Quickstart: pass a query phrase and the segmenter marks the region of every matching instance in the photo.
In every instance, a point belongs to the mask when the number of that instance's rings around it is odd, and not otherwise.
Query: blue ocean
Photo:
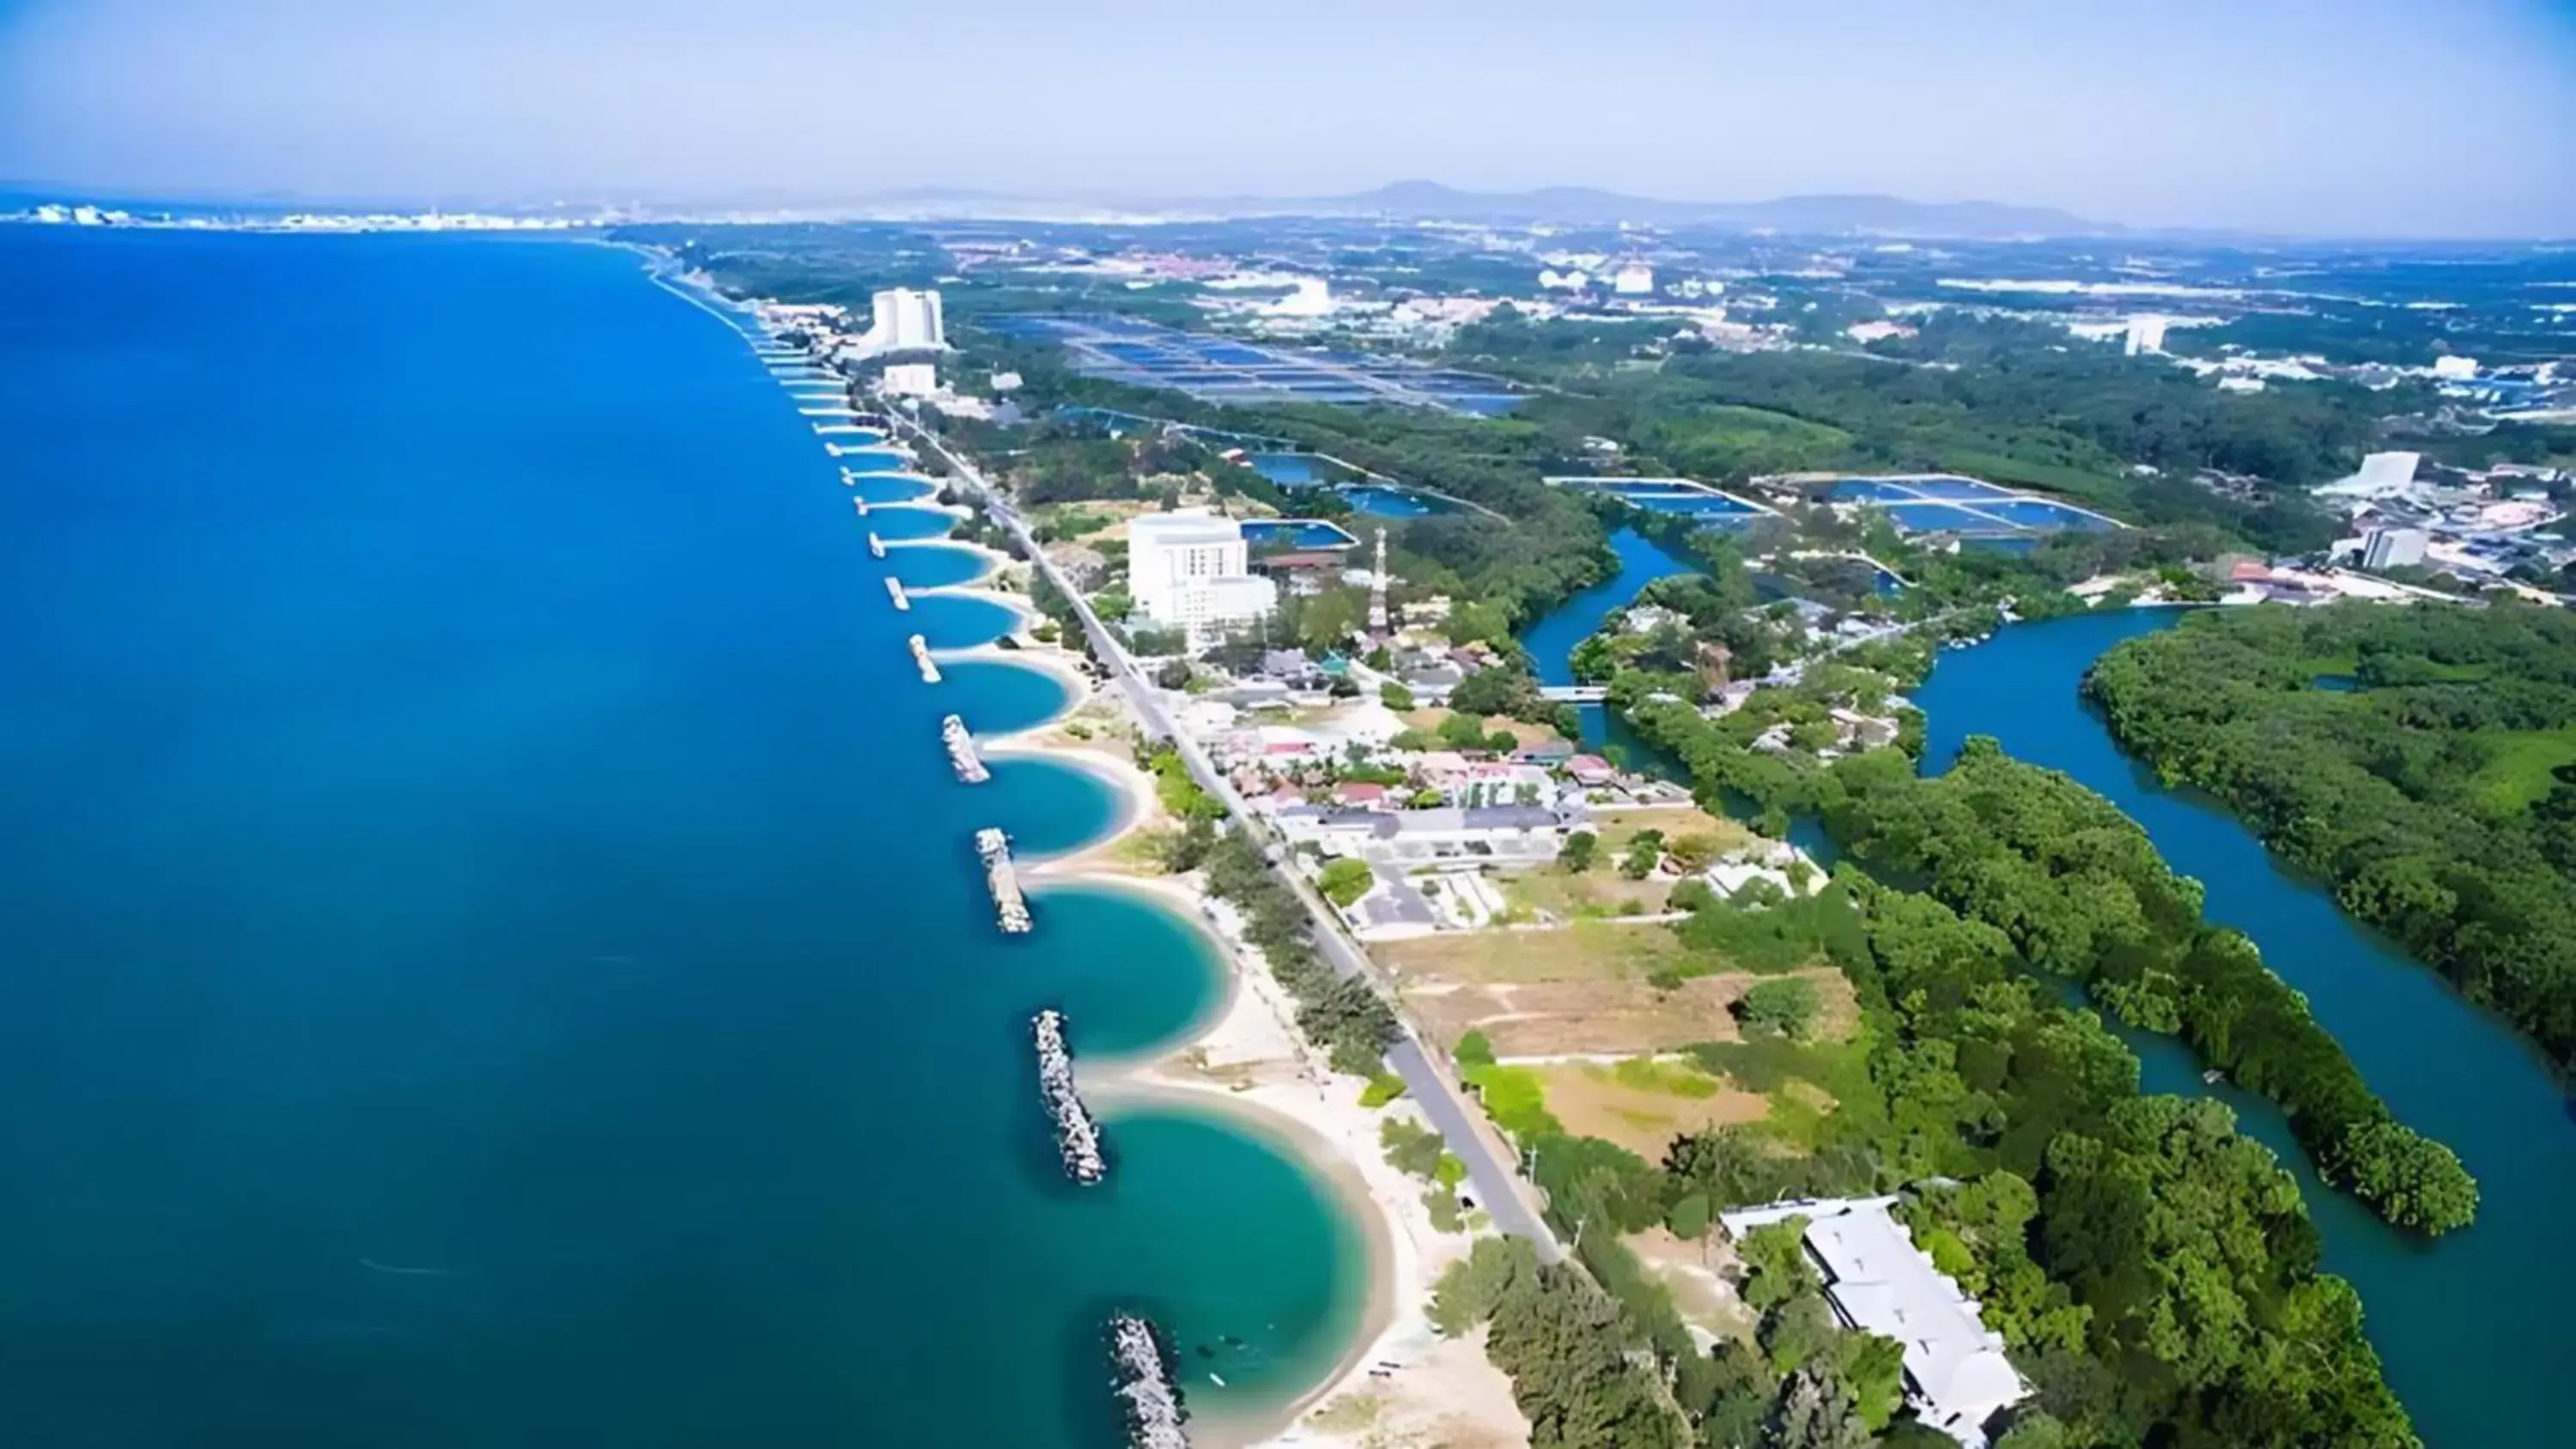
[[[0,227],[0,837],[11,842],[0,882],[0,1444],[95,1449],[563,1449],[567,1446],[1104,1446],[1119,1439],[1097,1327],[1108,1306],[1131,1304],[1222,1356],[1191,1397],[1212,1413],[1283,1404],[1327,1373],[1361,1317],[1364,1241],[1331,1189],[1281,1147],[1178,1109],[1111,1116],[1112,1180],[1085,1192],[1062,1180],[1035,1097],[1026,1021],[1043,1004],[1069,1011],[1078,1052],[1137,1051],[1184,1037],[1226,990],[1215,953],[1185,921],[1108,890],[1049,888],[1029,939],[994,932],[969,837],[991,823],[1044,850],[1096,837],[1117,812],[1110,789],[1071,767],[1014,761],[981,787],[951,778],[936,733],[946,711],[986,734],[1038,724],[1066,702],[1054,678],[1002,662],[965,663],[922,685],[902,639],[971,646],[1008,627],[1008,610],[962,597],[891,609],[885,574],[926,586],[973,577],[973,556],[933,545],[871,559],[833,457],[727,319],[652,280],[633,253],[569,241],[91,233]],[[880,532],[935,539],[947,520],[917,507]]]

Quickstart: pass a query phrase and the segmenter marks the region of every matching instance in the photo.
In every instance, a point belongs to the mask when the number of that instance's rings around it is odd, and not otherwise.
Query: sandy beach
[[[1116,827],[1076,851],[1028,863],[1034,889],[1057,883],[1133,892],[1193,924],[1214,946],[1227,978],[1220,1005],[1180,1043],[1147,1057],[1082,1062],[1084,1093],[1109,1119],[1123,1107],[1175,1104],[1222,1115],[1299,1157],[1346,1202],[1367,1243],[1362,1319],[1331,1374],[1297,1400],[1258,1412],[1194,1414],[1193,1442],[1216,1449],[1276,1444],[1322,1449],[1497,1449],[1526,1443],[1529,1431],[1512,1398],[1509,1380],[1486,1361],[1479,1336],[1447,1341],[1432,1331],[1424,1312],[1438,1274],[1470,1249],[1470,1233],[1438,1231],[1422,1198],[1427,1186],[1386,1162],[1379,1133],[1388,1117],[1423,1120],[1404,1099],[1374,1110],[1359,1104],[1367,1080],[1336,1072],[1295,1028],[1295,1004],[1244,939],[1231,905],[1208,898],[1197,875],[1173,876],[1134,844],[1137,833],[1178,826],[1161,804],[1154,779],[1132,761],[1132,716],[1117,692],[1097,690],[1070,654],[1059,647],[1037,645],[1016,650],[960,651],[1047,668],[1074,690],[1069,708],[1045,725],[994,741],[987,753],[1050,758],[1095,774],[1122,790],[1128,802]]]

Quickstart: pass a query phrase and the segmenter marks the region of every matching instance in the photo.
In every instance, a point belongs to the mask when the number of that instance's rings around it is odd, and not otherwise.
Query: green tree
[[[1567,835],[1560,849],[1558,862],[1567,873],[1580,874],[1588,871],[1595,861],[1598,844],[1598,836],[1590,830],[1576,830]]]
[[[1466,1069],[1494,1065],[1495,1058],[1488,1038],[1481,1030],[1471,1029],[1459,1038],[1453,1056],[1460,1067]]]
[[[1337,906],[1348,908],[1373,887],[1375,880],[1373,871],[1365,861],[1345,857],[1328,862],[1319,875],[1318,888]]]
[[[1767,979],[1753,984],[1736,1003],[1737,1014],[1748,1031],[1798,1039],[1806,1035],[1820,1009],[1819,995],[1813,980],[1802,975]]]
[[[1653,873],[1661,861],[1663,852],[1663,837],[1659,830],[1648,829],[1640,832],[1631,841],[1622,854],[1620,869],[1622,875],[1633,880],[1641,880]]]
[[[1795,1216],[1753,1229],[1738,1240],[1737,1253],[1746,1275],[1742,1295],[1747,1305],[1759,1311],[1768,1310],[1800,1296],[1817,1294],[1821,1289],[1821,1280],[1806,1251],[1803,1239],[1809,1219]]]
[[[1382,685],[1380,691],[1381,702],[1389,709],[1399,712],[1409,712],[1416,708],[1416,701],[1411,691],[1401,683],[1390,680]]]
[[[1534,1245],[1519,1237],[1485,1237],[1477,1239],[1466,1256],[1451,1263],[1438,1280],[1426,1315],[1430,1323],[1443,1337],[1460,1337],[1489,1318],[1505,1295],[1534,1281],[1538,1265]]]

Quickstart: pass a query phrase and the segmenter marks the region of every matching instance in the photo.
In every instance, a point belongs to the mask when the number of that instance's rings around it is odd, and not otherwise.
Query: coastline
[[[1099,689],[1059,645],[1008,652],[1011,658],[1065,678],[1073,694],[1055,719],[996,741],[1001,755],[1050,759],[1094,775],[1123,793],[1127,802],[1114,826],[1080,847],[1030,864],[1033,889],[1059,884],[1126,894],[1183,921],[1209,945],[1222,980],[1211,1007],[1168,1041],[1126,1057],[1085,1060],[1076,1070],[1103,1117],[1157,1107],[1204,1114],[1273,1145],[1298,1162],[1339,1201],[1363,1242],[1359,1318],[1330,1367],[1302,1392],[1274,1404],[1193,1413],[1194,1442],[1211,1449],[1295,1443],[1321,1449],[1359,1449],[1365,1439],[1307,1422],[1310,1417],[1419,1418],[1426,1427],[1461,1426],[1507,1444],[1523,1433],[1508,1379],[1486,1361],[1478,1341],[1439,1339],[1424,1312],[1438,1274],[1472,1246],[1469,1232],[1439,1233],[1420,1199],[1425,1186],[1388,1164],[1376,1135],[1388,1117],[1419,1117],[1402,1099],[1381,1109],[1359,1105],[1366,1079],[1335,1073],[1295,1028],[1295,1006],[1234,928],[1231,909],[1202,895],[1194,876],[1141,871],[1124,848],[1139,832],[1176,824],[1162,807],[1154,782],[1109,736],[1075,739],[1063,727],[1089,712],[1124,730],[1134,723],[1122,697]]]
[[[1442,1233],[1421,1200],[1425,1187],[1387,1162],[1377,1133],[1389,1118],[1422,1120],[1402,1098],[1379,1109],[1360,1105],[1367,1079],[1335,1072],[1296,1028],[1294,1004],[1245,942],[1231,908],[1202,894],[1195,876],[1142,871],[1121,849],[1137,832],[1176,824],[1162,808],[1154,780],[1109,740],[1069,738],[1062,727],[1087,709],[1132,726],[1123,698],[1097,691],[1060,648],[1051,646],[1014,655],[1077,681],[1074,700],[1055,720],[1006,738],[1002,754],[1055,760],[1093,774],[1125,792],[1128,803],[1116,825],[1083,846],[1031,864],[1034,888],[1056,883],[1131,895],[1185,922],[1210,945],[1222,987],[1210,1009],[1167,1042],[1125,1057],[1085,1060],[1076,1070],[1103,1116],[1159,1106],[1208,1115],[1281,1148],[1335,1195],[1364,1240],[1360,1319],[1329,1370],[1301,1393],[1276,1404],[1194,1414],[1194,1442],[1213,1449],[1296,1443],[1316,1449],[1357,1449],[1397,1422],[1478,1444],[1526,1442],[1509,1381],[1484,1358],[1480,1338],[1442,1339],[1429,1325],[1425,1311],[1434,1282],[1475,1241],[1471,1232]]]
[[[1091,775],[1123,796],[1115,820],[1089,841],[1023,865],[1033,893],[1057,886],[1120,894],[1167,913],[1205,941],[1217,977],[1209,1005],[1168,1039],[1122,1057],[1085,1059],[1075,1070],[1103,1116],[1158,1107],[1202,1116],[1275,1148],[1337,1202],[1360,1241],[1357,1317],[1331,1363],[1302,1390],[1272,1402],[1194,1407],[1193,1440],[1205,1449],[1246,1449],[1275,1442],[1357,1449],[1362,1440],[1301,1422],[1318,1407],[1357,1402],[1364,1428],[1394,1391],[1408,1399],[1395,1414],[1485,1435],[1475,1443],[1526,1442],[1508,1379],[1485,1360],[1479,1338],[1442,1340],[1428,1328],[1425,1311],[1433,1281],[1474,1241],[1468,1230],[1440,1234],[1422,1200],[1423,1186],[1387,1163],[1377,1133],[1389,1117],[1420,1118],[1410,1103],[1360,1106],[1366,1079],[1336,1074],[1296,1029],[1294,1005],[1241,935],[1230,908],[1203,895],[1192,877],[1168,875],[1137,860],[1133,843],[1141,832],[1176,824],[1162,806],[1156,782],[1123,747],[1138,721],[1123,694],[1102,688],[1061,644],[1040,644],[1024,636],[1043,617],[1024,593],[1008,589],[1015,560],[984,545],[952,539],[945,532],[887,543],[889,577],[901,578],[896,547],[958,547],[982,556],[983,569],[964,581],[914,591],[985,597],[1015,610],[1014,624],[983,644],[931,651],[939,662],[1001,663],[1050,675],[1064,687],[1064,704],[1037,724],[984,739],[988,758],[1044,758]],[[938,503],[934,479],[924,498],[883,505],[969,519],[972,509]],[[1072,735],[1078,716],[1093,734]],[[1419,1370],[1399,1387],[1392,1376]]]

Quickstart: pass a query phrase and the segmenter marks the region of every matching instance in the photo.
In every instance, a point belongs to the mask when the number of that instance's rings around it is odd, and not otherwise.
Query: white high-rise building
[[[2373,528],[2364,533],[2362,563],[2364,568],[2374,570],[2420,564],[2426,555],[2430,535],[2424,530],[2408,528]]]
[[[1652,267],[1639,263],[1632,263],[1620,266],[1614,274],[1612,286],[1615,294],[1632,296],[1652,294],[1655,290],[1655,275]]]
[[[1158,625],[1184,629],[1196,643],[1230,627],[1254,622],[1274,612],[1278,594],[1273,580],[1249,573],[1248,548],[1239,523],[1200,509],[1139,515],[1128,523],[1128,590],[1139,611]]]
[[[2445,355],[2435,359],[2431,370],[2437,379],[2449,381],[2473,381],[2479,374],[2481,364],[2474,358],[2457,355]]]
[[[857,360],[897,352],[946,350],[941,296],[936,290],[887,289],[873,293],[870,328],[841,351],[844,359]]]
[[[2168,319],[2160,315],[2142,314],[2128,318],[2125,330],[2124,350],[2127,355],[2156,354],[2163,352],[2168,323]]]

